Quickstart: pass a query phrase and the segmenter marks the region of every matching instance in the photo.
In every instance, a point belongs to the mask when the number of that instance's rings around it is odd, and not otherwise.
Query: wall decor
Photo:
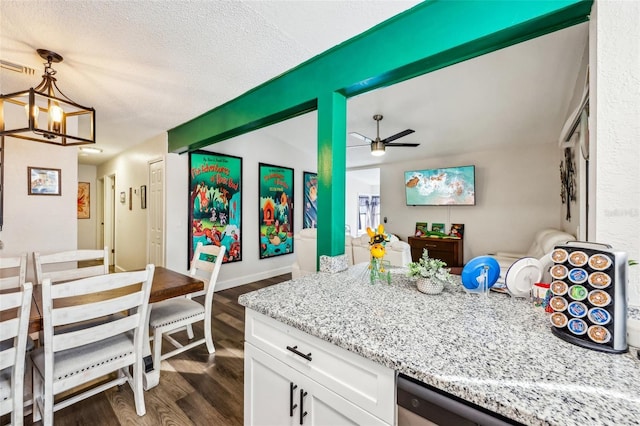
[[[564,159],[560,164],[561,194],[561,199],[563,204],[566,204],[566,215],[565,217],[567,221],[571,221],[571,202],[576,202],[576,190],[577,190],[575,174],[576,174],[576,167],[572,148],[568,147],[564,151]]]
[[[147,187],[146,185],[142,185],[140,189],[141,205],[141,209],[146,209],[147,207]]]
[[[204,151],[196,151],[189,154],[189,224],[188,263],[198,243],[201,242],[205,245],[225,245],[224,263],[242,261],[242,229],[241,225],[242,211],[242,158],[233,156]]]
[[[426,222],[416,222],[414,234],[415,237],[419,237],[426,236],[428,233],[428,223]]]
[[[443,223],[433,223],[432,226],[432,232],[439,232],[443,233],[445,228]]]
[[[28,167],[28,195],[50,195],[61,196],[61,169],[55,169],[36,167]]]
[[[126,196],[124,191],[122,192],[120,192],[120,201],[123,205],[126,201]]]
[[[261,259],[292,253],[294,250],[293,233],[294,228],[293,223],[294,170],[291,168],[259,163],[259,207],[258,216],[260,236],[259,247],[260,260]]]
[[[78,182],[77,207],[77,219],[90,219],[90,182]]]
[[[464,224],[458,224],[452,223],[451,226],[449,235],[453,237],[463,238],[464,232]]]
[[[129,190],[129,210],[131,210],[133,209],[132,200],[133,196],[132,198],[133,192],[132,187],[130,187]]]
[[[317,173],[303,171],[304,202],[303,223],[303,228],[317,228],[317,198],[318,184]]]

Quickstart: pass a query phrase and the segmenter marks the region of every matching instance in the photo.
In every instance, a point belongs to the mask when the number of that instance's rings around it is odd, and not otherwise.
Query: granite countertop
[[[467,294],[459,283],[447,285],[443,293],[435,295],[421,294],[399,269],[393,270],[391,285],[369,283],[365,263],[336,274],[319,273],[272,286],[240,296],[240,304],[468,401],[525,424],[536,425],[640,425],[640,363],[633,348],[628,354],[608,354],[572,345],[552,335],[547,314],[527,300],[493,292],[486,296]]]

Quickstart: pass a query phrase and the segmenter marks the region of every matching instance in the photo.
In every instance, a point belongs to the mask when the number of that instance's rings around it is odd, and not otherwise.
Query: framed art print
[[[90,219],[90,182],[78,182],[77,205],[77,219]]]
[[[304,171],[303,174],[304,207],[303,216],[303,228],[317,228],[317,200],[318,182],[316,173],[308,172]]]
[[[188,261],[192,258],[195,248],[200,241],[205,245],[224,245],[226,249],[223,262],[228,263],[242,260],[242,228],[241,224],[242,210],[242,158],[233,156],[204,151],[196,151],[189,154],[189,224],[190,222]]]
[[[259,163],[259,209],[258,213],[259,231],[259,254],[261,259],[292,253],[294,249],[293,236],[293,207],[294,185],[293,176],[295,171],[291,168]]]
[[[55,169],[36,167],[28,167],[28,195],[48,195],[61,196],[61,169]]]

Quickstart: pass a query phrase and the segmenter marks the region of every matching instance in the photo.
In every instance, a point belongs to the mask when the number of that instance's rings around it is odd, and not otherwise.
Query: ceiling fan
[[[419,146],[419,143],[393,143],[393,141],[415,132],[411,129],[407,129],[381,140],[379,136],[379,126],[380,122],[383,118],[381,114],[377,114],[372,117],[377,123],[377,134],[375,140],[356,132],[352,132],[349,134],[370,144],[371,150],[371,154],[375,156],[381,156],[385,154],[385,147],[415,147]],[[353,145],[348,148],[366,146],[368,145]]]

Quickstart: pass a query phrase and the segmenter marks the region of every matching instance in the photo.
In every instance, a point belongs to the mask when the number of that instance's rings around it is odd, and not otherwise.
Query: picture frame
[[[146,209],[147,207],[147,187],[146,185],[142,185],[140,188],[141,205],[141,209]]]
[[[317,198],[318,184],[317,173],[303,171],[303,187],[304,197],[303,220],[303,228],[317,228]]]
[[[61,169],[57,169],[38,167],[28,167],[28,195],[40,195],[61,196]]]
[[[427,235],[428,229],[428,223],[426,222],[416,222],[414,234],[415,237],[422,237]]]
[[[286,167],[262,163],[259,163],[258,177],[259,203],[258,217],[259,229],[259,253],[260,259],[268,258],[293,253],[294,249],[293,233],[294,229],[294,169]]]
[[[120,193],[120,203],[124,204],[126,201],[126,195],[124,191],[123,191],[121,192]]]
[[[432,226],[432,232],[439,232],[444,233],[444,228],[445,228],[443,223],[433,223]]]
[[[463,238],[464,232],[464,224],[458,224],[452,223],[449,235],[453,237],[462,238]]]
[[[242,233],[242,190],[243,158],[206,151],[195,151],[189,154],[189,213],[188,255],[187,264],[188,266],[198,243],[206,245],[222,245],[226,246],[223,263],[228,263],[241,261],[243,256]]]
[[[77,219],[90,219],[90,182],[78,182],[77,205]]]

